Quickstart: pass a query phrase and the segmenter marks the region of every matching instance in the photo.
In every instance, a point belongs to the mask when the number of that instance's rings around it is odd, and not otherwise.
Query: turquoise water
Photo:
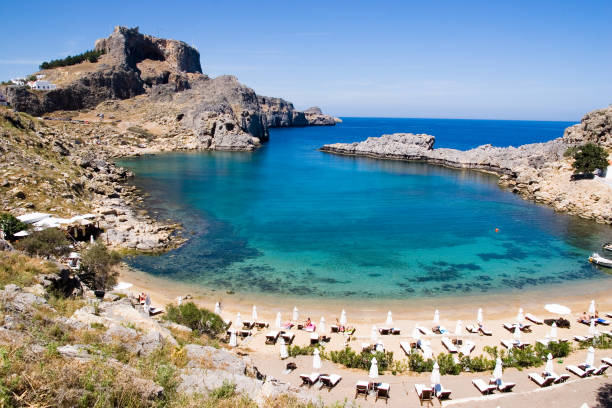
[[[612,237],[610,227],[553,212],[548,208],[532,204],[498,187],[495,176],[422,164],[337,156],[315,150],[325,143],[355,141],[382,134],[401,131],[430,133],[437,137],[436,147],[470,148],[485,143],[502,146],[549,140],[558,136],[572,123],[468,120],[347,118],[337,127],[272,129],[270,142],[257,152],[241,153],[220,152],[178,153],[128,159],[120,163],[136,172],[135,184],[150,194],[146,204],[160,217],[177,219],[185,224],[189,243],[163,256],[131,258],[132,266],[153,274],[238,293],[264,293],[307,297],[400,298],[465,295],[540,288],[545,285],[597,280],[612,287],[610,275],[586,262],[587,255]]]

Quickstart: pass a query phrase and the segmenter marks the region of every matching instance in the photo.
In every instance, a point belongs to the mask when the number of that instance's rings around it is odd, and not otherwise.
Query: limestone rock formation
[[[563,138],[568,144],[577,144],[591,142],[599,145],[605,148],[612,148],[612,106],[607,106],[609,107],[597,110],[588,113],[582,118],[581,123],[568,127],[565,131]]]

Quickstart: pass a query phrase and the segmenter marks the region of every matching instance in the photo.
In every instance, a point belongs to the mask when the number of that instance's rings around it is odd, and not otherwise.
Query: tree
[[[581,173],[590,174],[596,169],[604,169],[608,166],[607,155],[606,151],[602,148],[592,143],[588,143],[580,147],[578,151],[574,153],[574,161],[573,165],[575,174]]]
[[[22,250],[32,256],[47,257],[59,257],[67,255],[70,251],[69,242],[64,232],[56,228],[50,228],[39,231],[35,231],[25,238],[17,243],[17,248]]]
[[[0,229],[4,232],[6,239],[12,239],[17,232],[24,230],[28,228],[27,224],[22,222],[11,214],[7,213],[0,213]]]
[[[101,242],[96,242],[81,252],[81,263],[80,278],[91,288],[95,290],[106,290],[111,288],[116,285],[119,274],[116,267],[119,263],[121,259],[120,255],[114,251],[109,251],[107,247]]]

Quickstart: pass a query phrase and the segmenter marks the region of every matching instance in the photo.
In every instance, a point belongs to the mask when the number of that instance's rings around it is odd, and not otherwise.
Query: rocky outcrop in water
[[[417,161],[461,169],[472,169],[494,173],[500,176],[499,184],[529,200],[549,205],[559,212],[565,212],[602,223],[612,224],[612,186],[596,176],[592,179],[572,180],[571,159],[564,157],[564,153],[568,147],[590,142],[609,147],[612,140],[612,109],[608,108],[586,114],[580,124],[567,128],[563,137],[544,143],[529,144],[516,147],[496,147],[485,145],[465,151],[443,148],[433,149],[435,137],[430,135],[401,133],[369,138],[361,142],[323,145],[320,150],[337,154],[373,157],[383,159]]]
[[[332,126],[342,121],[332,116],[323,114],[319,107],[313,107],[303,111],[296,111],[292,103],[280,98],[276,98],[263,96],[259,96],[258,99],[262,111],[265,115],[266,119],[266,125],[271,128],[276,127],[292,127],[315,126]]]

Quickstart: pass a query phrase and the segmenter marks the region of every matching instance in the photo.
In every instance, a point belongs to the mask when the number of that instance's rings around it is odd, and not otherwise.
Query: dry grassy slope
[[[0,111],[0,206],[4,211],[20,207],[32,210],[47,211],[58,213],[70,213],[84,211],[87,207],[84,202],[90,197],[80,186],[78,181],[83,175],[83,169],[74,163],[73,157],[60,154],[81,140],[55,137],[55,132],[41,121],[21,113],[15,113],[9,109],[3,107]]]

